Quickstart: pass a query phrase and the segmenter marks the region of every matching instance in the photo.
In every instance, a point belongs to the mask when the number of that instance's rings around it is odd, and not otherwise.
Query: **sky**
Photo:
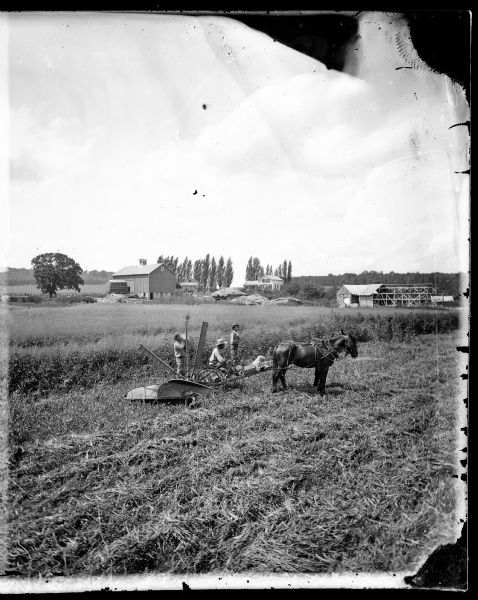
[[[84,270],[101,269],[116,271],[143,258],[153,264],[161,254],[196,259],[206,255],[232,257],[237,285],[243,284],[248,257],[258,256],[263,265],[292,261],[294,276],[364,271],[467,271],[468,267],[469,176],[453,172],[468,170],[469,139],[466,127],[449,127],[470,118],[464,91],[447,77],[429,70],[413,49],[406,22],[398,15],[363,12],[359,27],[360,41],[352,50],[344,73],[327,69],[322,63],[283,45],[264,34],[226,17],[81,13],[5,13],[1,15],[0,72],[5,89],[0,99],[0,129],[10,131],[0,151],[10,167],[2,159],[2,222],[7,223],[0,248],[0,265],[29,268],[32,257],[43,252],[61,252],[74,258]],[[414,68],[398,69],[407,60]]]

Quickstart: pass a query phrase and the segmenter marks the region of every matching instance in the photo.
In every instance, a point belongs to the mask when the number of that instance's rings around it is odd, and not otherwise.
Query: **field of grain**
[[[10,408],[9,567],[26,577],[150,573],[342,573],[413,572],[438,544],[456,541],[462,511],[463,483],[456,477],[465,442],[458,429],[463,426],[464,356],[455,347],[466,343],[457,311],[358,311],[309,307],[93,305],[56,307],[12,307],[7,316]],[[137,348],[141,341],[170,361],[172,334],[183,329],[185,315],[191,315],[191,337],[196,340],[202,321],[209,322],[208,348],[236,322],[242,325],[243,358],[252,359],[280,340],[330,334],[342,327],[359,338],[359,358],[341,360],[331,368],[324,397],[317,396],[309,369],[288,372],[290,390],[272,395],[270,372],[221,389],[192,410],[181,405],[130,403],[122,398],[127,389],[163,378],[156,365]]]

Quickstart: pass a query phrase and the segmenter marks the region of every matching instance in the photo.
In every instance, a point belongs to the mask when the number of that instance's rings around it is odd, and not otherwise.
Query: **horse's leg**
[[[318,387],[319,383],[319,369],[317,365],[315,367],[315,373],[313,386],[316,387]]]
[[[272,387],[271,392],[276,394],[277,390],[277,384],[279,376],[280,370],[279,371],[278,358],[276,352],[276,350],[274,350],[272,360],[273,364],[272,379]]]
[[[284,390],[288,389],[287,388],[285,377],[286,371],[286,369],[281,369],[279,373],[279,376]]]
[[[328,367],[323,367],[320,369],[320,373],[319,392],[321,396],[325,396],[325,387],[328,371]]]
[[[279,377],[278,372],[276,369],[274,369],[272,375],[272,387],[271,391],[272,393],[276,393],[277,391],[277,387],[278,375]]]

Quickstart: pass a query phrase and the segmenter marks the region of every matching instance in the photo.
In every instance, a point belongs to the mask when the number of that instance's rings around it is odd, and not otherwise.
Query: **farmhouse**
[[[197,291],[199,285],[197,281],[193,280],[186,280],[188,281],[180,282],[180,289],[185,292],[190,293]]]
[[[153,299],[155,294],[173,294],[176,290],[176,276],[165,264],[161,263],[148,265],[146,259],[139,259],[139,265],[125,267],[112,275],[112,281],[119,280],[124,280],[129,288],[129,293],[133,294],[137,294],[142,297]]]
[[[257,281],[244,281],[243,288],[249,291],[261,290],[264,291],[277,291],[281,289],[284,283],[283,279],[277,276],[269,275],[260,277]]]
[[[337,302],[340,307],[365,307],[388,306],[417,306],[433,303],[433,299],[436,295],[436,289],[430,284],[370,284],[360,285],[344,284],[337,292]]]

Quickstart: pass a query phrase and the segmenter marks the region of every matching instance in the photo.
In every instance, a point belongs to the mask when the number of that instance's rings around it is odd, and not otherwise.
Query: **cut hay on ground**
[[[416,568],[437,544],[453,541],[456,519],[456,464],[455,445],[457,353],[455,336],[422,336],[409,343],[368,342],[359,346],[360,356],[375,359],[354,363],[351,358],[340,362],[331,369],[325,398],[314,395],[309,369],[288,373],[291,391],[276,395],[270,394],[270,374],[259,375],[203,401],[200,407],[191,411],[180,405],[131,404],[121,399],[126,385],[97,385],[89,390],[52,394],[45,403],[14,395],[11,400],[10,567],[26,576],[121,574],[153,572],[190,573],[287,572],[291,573],[394,572]],[[143,378],[129,382],[129,386],[147,383]]]

